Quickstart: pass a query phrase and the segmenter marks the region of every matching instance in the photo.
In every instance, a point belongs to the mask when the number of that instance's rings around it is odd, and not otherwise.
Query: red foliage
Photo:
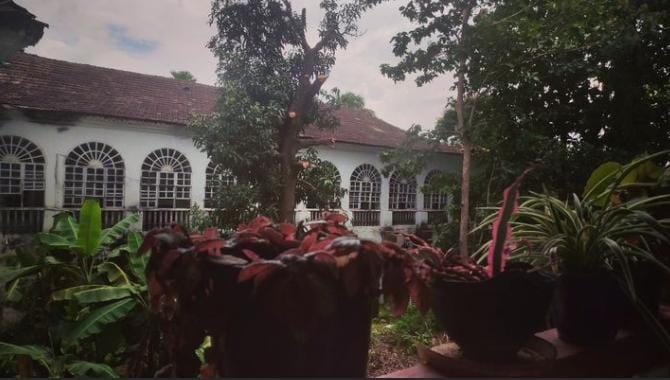
[[[527,174],[535,168],[533,167],[527,169],[508,187],[504,190],[503,197],[503,201],[497,217],[493,224],[492,239],[489,249],[488,260],[488,266],[487,268],[489,276],[495,276],[504,270],[506,262],[512,250],[511,244],[512,234],[509,224],[509,220],[516,212],[518,208],[518,200],[520,187],[522,182]]]
[[[168,337],[177,376],[193,376],[197,358],[190,354],[204,335],[225,331],[229,310],[235,308],[235,295],[249,282],[254,292],[250,295],[261,309],[288,329],[306,334],[317,334],[319,321],[331,318],[342,296],[352,299],[376,299],[381,291],[390,302],[394,315],[402,315],[411,300],[423,312],[430,308],[429,270],[442,261],[445,255],[416,236],[407,236],[415,247],[406,249],[389,242],[378,243],[359,239],[344,226],[347,216],[332,213],[325,215],[324,220],[310,223],[310,228],[283,223],[275,224],[268,218],[259,217],[241,226],[230,240],[222,240],[215,229],[209,229],[200,234],[189,235],[180,227],[152,231],[146,237],[140,252],[152,250],[147,272],[152,311],[162,320],[163,330]],[[212,368],[223,364],[211,362],[203,371],[203,375],[212,376]],[[345,295],[338,295],[341,288]]]

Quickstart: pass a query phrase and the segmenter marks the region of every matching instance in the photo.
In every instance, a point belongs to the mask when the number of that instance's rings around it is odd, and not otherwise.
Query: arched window
[[[402,225],[415,224],[416,206],[417,183],[415,178],[404,178],[395,173],[390,176],[389,189],[389,209],[393,211],[393,225]]]
[[[443,173],[437,170],[431,170],[427,175],[424,181],[424,186],[426,189],[424,192],[424,210],[445,210],[448,205],[448,195],[443,192],[439,192],[434,189],[436,179]]]
[[[191,169],[190,164],[183,154],[173,149],[167,148],[162,148],[154,151],[147,156],[142,166],[142,170],[140,203],[142,207],[149,208],[190,208]]]
[[[374,226],[379,225],[381,186],[381,176],[378,170],[374,166],[367,164],[363,164],[356,168],[350,177],[349,206],[353,213],[353,217],[352,224],[358,226]]]
[[[45,187],[44,176],[45,159],[40,149],[32,142],[22,137],[5,135],[0,137],[0,207],[44,207],[44,191]]]
[[[68,155],[65,162],[64,207],[69,208],[79,208],[85,199],[97,199],[102,207],[107,208],[122,208],[124,204],[124,178],[125,168],[123,159],[115,149],[108,145],[98,142],[88,142],[75,147]]]
[[[423,208],[427,211],[428,217],[428,223],[432,224],[445,222],[449,219],[446,210],[449,204],[448,193],[440,192],[435,189],[436,181],[443,173],[438,170],[432,170],[427,175],[424,181],[424,187],[423,191],[424,195],[424,201]]]
[[[235,184],[236,180],[230,171],[226,169],[222,169],[220,165],[216,165],[210,161],[206,169],[205,197],[204,202],[204,208],[215,208],[215,194],[228,186]]]
[[[319,160],[316,165],[301,172],[300,179],[305,187],[316,190],[314,193],[306,192],[305,206],[309,209],[333,210],[341,207],[341,197],[342,193],[341,184],[341,176],[336,166],[329,161]]]

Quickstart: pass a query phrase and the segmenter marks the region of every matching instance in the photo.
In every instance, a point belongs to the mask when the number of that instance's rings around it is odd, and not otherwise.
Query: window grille
[[[125,164],[119,153],[109,145],[98,142],[88,142],[75,147],[66,157],[65,168],[64,199],[63,205],[67,208],[79,208],[85,199],[95,199],[99,201],[101,206],[105,208],[123,208],[124,202]]]
[[[402,178],[395,173],[391,175],[389,186],[389,209],[394,210],[416,210],[416,201],[417,183],[415,178]]]
[[[431,170],[427,175],[424,182],[424,186],[426,189],[424,193],[424,210],[434,211],[443,210],[447,209],[448,203],[448,197],[447,193],[441,192],[436,192],[434,188],[430,187],[435,185],[434,181],[443,173],[437,170]]]
[[[236,180],[230,171],[226,169],[222,169],[220,165],[216,165],[210,161],[206,169],[206,176],[205,193],[204,208],[215,208],[215,197],[217,192],[228,186],[235,184]]]
[[[381,175],[372,165],[364,164],[355,169],[351,176],[350,183],[350,190],[349,205],[352,210],[380,210],[381,182]]]
[[[371,165],[367,164],[363,164],[355,169],[350,178],[349,205],[353,215],[352,224],[355,226],[378,226],[380,221],[381,176],[378,170]]]
[[[0,207],[44,207],[44,191],[45,187],[44,176],[45,159],[40,149],[33,142],[18,136],[0,135]]]
[[[142,168],[141,188],[140,201],[141,207],[148,208],[190,208],[191,169],[190,164],[183,154],[173,149],[165,148],[156,150],[148,155],[144,161]]]

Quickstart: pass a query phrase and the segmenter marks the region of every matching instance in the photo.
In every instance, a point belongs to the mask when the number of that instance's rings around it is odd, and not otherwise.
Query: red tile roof
[[[209,113],[214,109],[219,92],[214,86],[175,80],[171,78],[137,73],[51,59],[18,52],[5,67],[0,67],[0,104],[26,109],[49,111],[70,112],[78,114],[185,125],[193,114]],[[374,117],[370,111],[341,108],[335,111],[341,125],[333,132],[320,131],[315,128],[307,128],[304,138],[329,138],[334,135],[336,141],[370,146],[397,147],[404,143],[405,131]],[[446,147],[445,152],[458,153],[454,147]]]

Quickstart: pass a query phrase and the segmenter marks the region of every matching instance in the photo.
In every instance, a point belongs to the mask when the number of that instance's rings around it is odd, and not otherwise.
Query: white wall
[[[125,196],[125,208],[139,207],[141,167],[143,161],[150,152],[160,148],[173,148],[186,156],[192,166],[191,193],[192,201],[202,206],[204,198],[205,173],[208,162],[206,154],[195,147],[184,127],[89,117],[84,117],[71,126],[36,123],[28,120],[16,111],[10,113],[11,118],[0,126],[0,135],[17,135],[28,139],[41,148],[46,160],[45,177],[46,183],[45,202],[46,208],[56,210],[62,207],[63,197],[64,161],[66,157],[72,149],[82,143],[94,141],[105,143],[116,149],[123,158],[126,169]],[[356,167],[365,163],[371,164],[381,172],[383,166],[379,158],[381,148],[338,143],[334,146],[324,146],[317,149],[321,158],[330,161],[338,168],[342,181],[342,186],[348,190],[350,177]],[[421,186],[428,171],[435,169],[454,172],[458,172],[460,165],[459,156],[445,154],[434,162],[430,163],[426,171],[417,177],[417,184]],[[391,213],[388,209],[389,186],[388,178],[382,178],[381,206],[382,210],[382,226],[391,225]],[[424,205],[421,192],[417,196],[417,205],[419,209]],[[342,201],[343,209],[348,209],[348,194]],[[360,228],[361,233],[365,233],[366,228]],[[376,232],[380,228],[370,228]],[[47,216],[45,220],[52,219]],[[422,221],[420,216],[418,222]]]

